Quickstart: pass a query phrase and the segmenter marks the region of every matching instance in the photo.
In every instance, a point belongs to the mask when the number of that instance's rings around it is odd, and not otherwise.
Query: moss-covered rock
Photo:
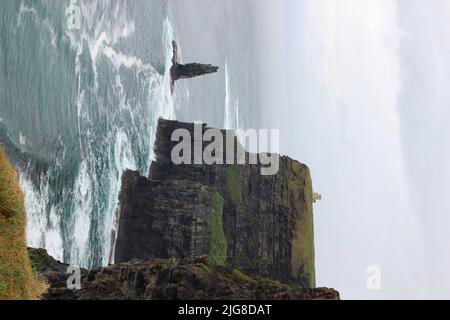
[[[293,274],[299,275],[298,282],[302,285],[308,287],[315,287],[315,268],[314,261],[315,253],[314,249],[313,206],[313,200],[312,196],[313,192],[312,185],[312,181],[310,171],[307,167],[292,161],[290,170],[284,171],[285,178],[288,182],[287,187],[283,194],[288,200],[290,195],[296,195],[295,206],[299,206],[299,210],[302,214],[297,216],[292,222],[294,226],[293,232],[291,258],[291,262]]]
[[[120,299],[147,300],[244,300],[265,299],[269,300],[284,299],[306,300],[327,299],[339,300],[339,293],[332,289],[323,288],[311,289],[288,285],[258,276],[249,275],[235,269],[218,265],[210,262],[208,257],[193,257],[182,259],[167,259],[135,260],[125,263],[112,265],[105,268],[91,270],[84,273],[81,279],[81,290],[68,290],[64,281],[55,282],[49,280],[51,286],[43,298],[51,300],[115,300]],[[44,275],[52,274],[53,270],[58,269],[53,266],[48,270],[42,270]],[[63,280],[68,277],[62,270],[60,276]],[[59,269],[64,270],[65,264]]]

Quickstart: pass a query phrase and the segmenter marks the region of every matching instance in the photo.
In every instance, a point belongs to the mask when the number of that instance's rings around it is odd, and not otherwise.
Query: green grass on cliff
[[[239,181],[240,183],[240,171],[238,165],[231,165],[227,167],[226,175],[226,179],[228,192],[231,198],[233,205],[237,207],[241,205],[243,201],[242,192],[241,194],[240,186]]]
[[[18,183],[16,172],[8,161],[3,149],[0,145],[0,300],[11,300],[38,299],[46,288],[45,284],[37,279],[33,273],[27,251],[25,234],[26,222],[26,217],[24,207],[24,198]]]
[[[292,267],[294,272],[303,274],[301,281],[301,286],[315,288],[315,260],[314,239],[313,216],[313,189],[311,175],[309,169],[306,167],[302,167],[301,163],[294,163],[293,168],[303,179],[306,182],[304,186],[299,186],[293,183],[293,185],[289,185],[289,189],[299,190],[303,188],[304,199],[303,204],[304,208],[301,212],[305,212],[296,224],[295,237],[292,243]]]
[[[260,276],[254,275],[249,275],[242,272],[236,269],[232,269],[232,274],[233,276],[236,280],[251,283],[259,284],[260,285],[269,284],[275,287],[288,290],[290,288],[289,285],[284,284],[278,281],[273,280],[268,278],[264,278]]]
[[[210,263],[216,265],[225,265],[227,256],[227,244],[225,236],[223,229],[222,221],[223,209],[223,198],[219,194],[215,193],[213,197],[213,209],[208,217],[207,221],[211,234],[211,245],[209,251],[208,258]]]
[[[294,174],[293,176],[287,177],[288,183],[287,182],[288,191],[287,195],[300,195],[296,201],[301,207],[302,214],[295,222],[295,234],[293,239],[291,248],[292,252],[291,257],[292,271],[297,278],[301,286],[311,288],[315,288],[315,264],[314,241],[313,203],[313,190],[311,176],[309,168],[297,162],[294,162],[291,169]]]

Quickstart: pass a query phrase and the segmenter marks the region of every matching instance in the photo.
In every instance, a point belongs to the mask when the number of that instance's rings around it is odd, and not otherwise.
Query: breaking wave
[[[168,18],[163,22],[162,47],[164,55],[164,72],[159,71],[152,65],[132,53],[124,52],[121,43],[137,32],[134,22],[126,13],[127,2],[117,2],[113,5],[105,1],[96,2],[82,1],[81,7],[84,17],[81,30],[67,31],[62,37],[69,45],[74,57],[74,77],[76,81],[76,99],[72,102],[76,109],[76,122],[77,132],[74,145],[69,147],[60,141],[62,148],[54,162],[36,176],[31,163],[18,167],[20,182],[25,194],[25,203],[28,215],[27,236],[29,246],[46,248],[52,256],[67,263],[88,267],[108,264],[113,243],[112,235],[117,227],[115,217],[120,189],[122,172],[126,169],[136,170],[147,175],[153,155],[153,145],[158,117],[175,118],[174,104],[170,88],[171,43],[174,38],[172,26]],[[23,5],[16,21],[23,24],[23,15],[30,14],[53,30],[50,20],[41,19],[35,9]],[[50,45],[57,51],[56,31],[52,31]],[[76,149],[76,156],[68,155]]]

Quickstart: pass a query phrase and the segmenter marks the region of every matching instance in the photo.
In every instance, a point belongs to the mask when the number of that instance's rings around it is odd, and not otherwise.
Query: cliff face
[[[226,256],[226,244],[222,227],[222,221],[223,199],[214,189],[191,181],[154,181],[141,176],[136,172],[129,171],[124,173],[120,201],[120,216],[115,258],[115,263],[126,262],[133,259],[148,258],[168,259],[174,257],[180,258],[202,256],[208,256],[211,261],[220,264],[224,264]]]
[[[172,62],[172,66],[170,71],[171,77],[171,90],[173,94],[175,81],[182,79],[192,78],[204,75],[215,73],[219,70],[219,67],[208,64],[193,63],[185,64],[181,64],[180,62],[177,43],[174,40],[172,43],[173,53]]]
[[[187,129],[194,138],[194,125],[172,121],[160,120],[155,145],[156,161],[152,164],[149,179],[130,188],[128,178],[124,179],[121,201],[121,217],[135,217],[129,221],[121,222],[115,256],[118,261],[124,261],[130,258],[155,258],[154,252],[163,255],[157,258],[187,256],[179,251],[158,251],[161,246],[166,246],[167,238],[162,234],[168,225],[158,229],[159,235],[151,236],[155,229],[148,219],[145,224],[138,216],[145,215],[162,215],[162,212],[177,212],[181,204],[173,201],[174,197],[166,192],[155,192],[155,188],[140,185],[152,185],[152,181],[163,181],[181,185],[181,181],[200,184],[209,187],[208,192],[217,192],[223,200],[222,222],[227,244],[228,265],[248,273],[306,287],[315,287],[312,200],[312,187],[309,169],[304,165],[286,157],[280,158],[280,168],[277,174],[272,176],[261,176],[261,165],[175,165],[171,160],[172,149],[178,143],[170,141],[173,131],[182,128]],[[189,197],[180,196],[182,204],[190,197],[194,200],[193,207],[182,213],[183,217],[205,217],[194,206],[202,206],[197,193],[200,187],[193,187]],[[190,243],[198,224],[192,220],[182,222],[187,229],[185,235],[177,232],[182,239],[179,243]],[[136,202],[158,197],[159,209],[152,204],[145,205],[145,209],[136,207]],[[153,237],[152,241],[136,241],[136,232]],[[185,246],[190,250],[203,253],[207,250]],[[176,214],[171,220],[181,219],[181,215]],[[128,208],[135,206],[131,216]],[[128,248],[132,248],[132,253],[127,253]]]
[[[171,74],[173,81],[186,78],[193,78],[199,76],[213,73],[217,72],[219,68],[217,66],[213,66],[209,64],[189,63],[191,64],[178,64],[178,63],[173,66],[171,70]]]
[[[136,260],[90,271],[82,270],[81,275],[81,290],[68,290],[66,284],[67,274],[65,273],[67,266],[56,261],[47,255],[45,251],[30,249],[30,257],[33,265],[37,265],[40,273],[48,280],[50,287],[42,298],[46,300],[190,300],[252,300],[256,299],[271,300],[339,300],[339,293],[332,289],[322,288],[312,289],[286,285],[270,280],[244,274],[237,270],[213,264],[206,258],[196,258],[161,260]]]

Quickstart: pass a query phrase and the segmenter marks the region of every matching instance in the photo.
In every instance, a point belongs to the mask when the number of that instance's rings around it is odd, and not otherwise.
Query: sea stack
[[[219,67],[209,64],[191,63],[187,64],[183,64],[179,63],[178,48],[177,44],[174,40],[172,43],[173,49],[173,54],[171,72],[171,88],[173,93],[174,86],[174,82],[181,79],[192,78],[208,74],[216,73],[219,69]]]

